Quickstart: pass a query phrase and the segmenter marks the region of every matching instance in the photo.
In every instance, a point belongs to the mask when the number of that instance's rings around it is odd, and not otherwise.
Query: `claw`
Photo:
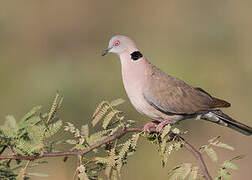
[[[158,124],[156,128],[157,133],[158,132],[161,132],[166,125],[171,123],[172,122],[168,120],[164,120]]]
[[[144,125],[144,131],[147,131],[148,133],[152,132],[149,130],[153,127],[155,127],[161,123],[158,121],[150,121],[152,122],[148,122],[148,123]]]

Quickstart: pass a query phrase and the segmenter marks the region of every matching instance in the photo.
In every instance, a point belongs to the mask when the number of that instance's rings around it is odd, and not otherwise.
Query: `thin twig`
[[[193,146],[187,141],[183,138],[179,137],[184,141],[184,147],[192,153],[199,162],[204,176],[206,180],[207,179],[208,180],[212,180],[212,178],[209,173],[205,163],[202,157],[202,154]]]
[[[132,132],[142,132],[144,129],[143,125],[138,127],[129,127],[117,132],[114,134],[102,140],[97,142],[90,146],[85,149],[76,151],[53,152],[46,152],[40,155],[36,156],[26,156],[20,155],[4,156],[0,156],[0,160],[3,159],[11,159],[28,160],[32,160],[49,157],[69,156],[70,155],[84,155],[96,148],[100,147],[101,145],[106,144],[110,142],[120,138],[126,134]],[[192,153],[199,162],[203,174],[205,179],[208,180],[212,180],[212,178],[209,173],[205,163],[200,152],[192,145],[187,141],[184,138],[180,137],[184,142],[184,147]],[[174,136],[174,133],[169,135]]]

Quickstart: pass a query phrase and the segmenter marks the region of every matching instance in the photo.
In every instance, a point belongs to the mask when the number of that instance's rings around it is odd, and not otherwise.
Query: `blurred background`
[[[232,107],[224,111],[242,122],[251,126],[252,88],[252,1],[220,0],[203,1],[199,0],[160,1],[162,0],[150,1],[103,1],[80,0],[72,1],[61,0],[55,1],[0,1],[0,89],[0,123],[2,124],[6,115],[12,114],[18,119],[34,106],[40,104],[44,105],[44,110],[47,110],[57,90],[64,95],[64,108],[60,115],[65,122],[70,121],[77,125],[89,123],[92,112],[101,100],[111,100],[121,97],[128,101],[119,107],[127,114],[127,118],[137,120],[140,126],[150,120],[136,113],[125,93],[121,78],[120,62],[115,54],[101,57],[101,53],[108,45],[108,41],[113,35],[122,34],[131,37],[137,44],[139,48],[148,59],[164,71],[184,80],[194,86],[199,86],[217,97],[223,98],[232,103]],[[236,151],[217,150],[220,158],[218,165],[212,163],[205,157],[211,173],[214,177],[223,160],[231,159],[234,155],[243,154],[247,157],[237,162],[240,170],[233,172],[233,179],[252,179],[251,165],[252,161],[251,150],[252,150],[251,137],[247,137],[231,130],[208,122],[191,120],[180,123],[179,127],[190,132],[184,137],[197,147],[207,142],[211,137],[222,136],[222,141],[233,146]],[[139,143],[138,150],[135,155],[130,157],[128,163],[123,170],[122,179],[150,180],[155,178],[159,180],[168,179],[168,170],[181,162],[196,162],[191,154],[185,151],[175,153],[169,158],[168,168],[161,168],[160,158],[154,146],[142,139]],[[76,159],[72,157],[66,163],[62,163],[62,158],[50,158],[48,164],[29,170],[50,174],[50,178],[32,178],[36,179],[72,179],[76,164]]]

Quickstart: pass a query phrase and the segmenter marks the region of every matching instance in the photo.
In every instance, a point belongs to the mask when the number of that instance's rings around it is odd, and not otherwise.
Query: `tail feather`
[[[214,103],[214,107],[217,108],[224,107],[222,108],[226,107],[230,107],[232,105],[230,103],[224,100],[223,100],[213,97]]]
[[[201,116],[202,119],[210,121],[224,126],[228,127],[237,131],[245,135],[252,135],[252,127],[250,127],[237,121],[233,119],[229,116],[225,114],[220,110],[213,110],[213,111],[206,113]]]

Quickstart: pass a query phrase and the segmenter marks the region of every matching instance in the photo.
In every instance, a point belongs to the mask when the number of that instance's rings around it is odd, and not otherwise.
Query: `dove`
[[[212,96],[207,92],[201,88],[197,87],[193,87],[183,81],[168,74],[167,74],[157,67],[149,62],[143,55],[136,46],[136,44],[128,37],[121,35],[116,35],[111,38],[109,42],[108,48],[103,51],[102,56],[104,56],[109,53],[114,53],[118,55],[121,63],[122,77],[124,87],[128,97],[135,108],[138,112],[152,119],[152,121],[145,124],[144,129],[149,132],[151,128],[156,128],[156,131],[161,132],[164,127],[168,124],[172,125],[186,119],[202,119],[224,126],[228,127],[246,135],[252,135],[252,128],[235,120],[221,111],[220,108],[226,108],[232,105],[228,102]]]

